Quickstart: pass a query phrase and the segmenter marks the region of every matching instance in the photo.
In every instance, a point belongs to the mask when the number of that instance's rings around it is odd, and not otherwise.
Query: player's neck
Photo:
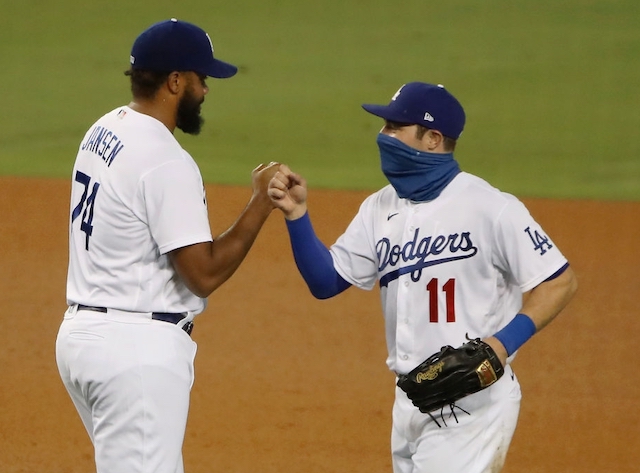
[[[139,113],[145,114],[154,118],[164,124],[172,134],[174,132],[176,125],[176,116],[174,107],[162,100],[146,100],[138,98],[134,98],[128,105],[131,109]]]

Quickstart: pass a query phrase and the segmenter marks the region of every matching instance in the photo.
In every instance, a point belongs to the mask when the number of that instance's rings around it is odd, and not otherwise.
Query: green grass
[[[139,32],[151,23],[174,16],[197,23],[211,33],[218,57],[241,66],[239,75],[229,80],[209,80],[211,91],[204,106],[205,128],[198,138],[175,134],[200,164],[205,180],[212,183],[248,184],[251,169],[261,162],[282,161],[304,174],[311,186],[375,190],[386,182],[380,171],[375,138],[382,122],[361,109],[362,102],[386,103],[399,86],[414,79],[445,84],[462,102],[467,112],[467,126],[455,155],[463,168],[518,196],[631,200],[640,200],[640,145],[635,137],[640,125],[640,28],[640,4],[635,0],[557,0],[505,2],[494,0],[376,2],[360,0],[181,1],[134,2],[115,0],[108,3],[71,0],[10,2],[2,0],[4,21],[0,34],[0,58],[5,68],[5,90],[0,118],[0,174],[68,177],[81,135],[99,115],[129,101],[128,81],[121,72],[128,67],[129,47]]]

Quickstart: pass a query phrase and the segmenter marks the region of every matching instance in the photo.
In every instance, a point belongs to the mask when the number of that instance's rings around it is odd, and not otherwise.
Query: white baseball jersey
[[[379,281],[385,322],[388,353],[387,364],[392,371],[405,374],[445,345],[459,346],[466,341],[465,336],[481,338],[492,335],[507,324],[521,308],[523,292],[530,290],[560,269],[567,261],[519,200],[491,186],[484,180],[463,171],[454,179],[434,201],[418,203],[399,198],[391,184],[367,198],[345,232],[330,249],[336,270],[345,280],[358,287],[369,290]]]
[[[67,287],[67,301],[69,305],[77,303],[136,312],[202,312],[206,302],[189,291],[172,267],[167,256],[169,251],[196,243],[212,240],[201,173],[192,157],[182,148],[173,135],[160,121],[124,106],[104,115],[88,131],[81,142],[73,170],[70,213],[70,256]]]

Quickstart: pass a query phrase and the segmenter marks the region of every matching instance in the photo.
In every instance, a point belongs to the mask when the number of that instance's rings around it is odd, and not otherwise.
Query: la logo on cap
[[[407,84],[405,84],[398,89],[398,90],[393,96],[391,100],[391,101],[395,101],[400,94],[402,90],[405,86]]]
[[[212,53],[214,53],[214,49],[212,41],[208,33],[205,33],[208,40],[209,40],[209,45],[210,43]]]

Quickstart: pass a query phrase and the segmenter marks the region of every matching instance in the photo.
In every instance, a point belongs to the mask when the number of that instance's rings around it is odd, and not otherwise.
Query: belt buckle
[[[182,326],[182,329],[189,335],[191,335],[193,329],[193,325],[194,325],[193,321],[190,321],[188,322]]]

